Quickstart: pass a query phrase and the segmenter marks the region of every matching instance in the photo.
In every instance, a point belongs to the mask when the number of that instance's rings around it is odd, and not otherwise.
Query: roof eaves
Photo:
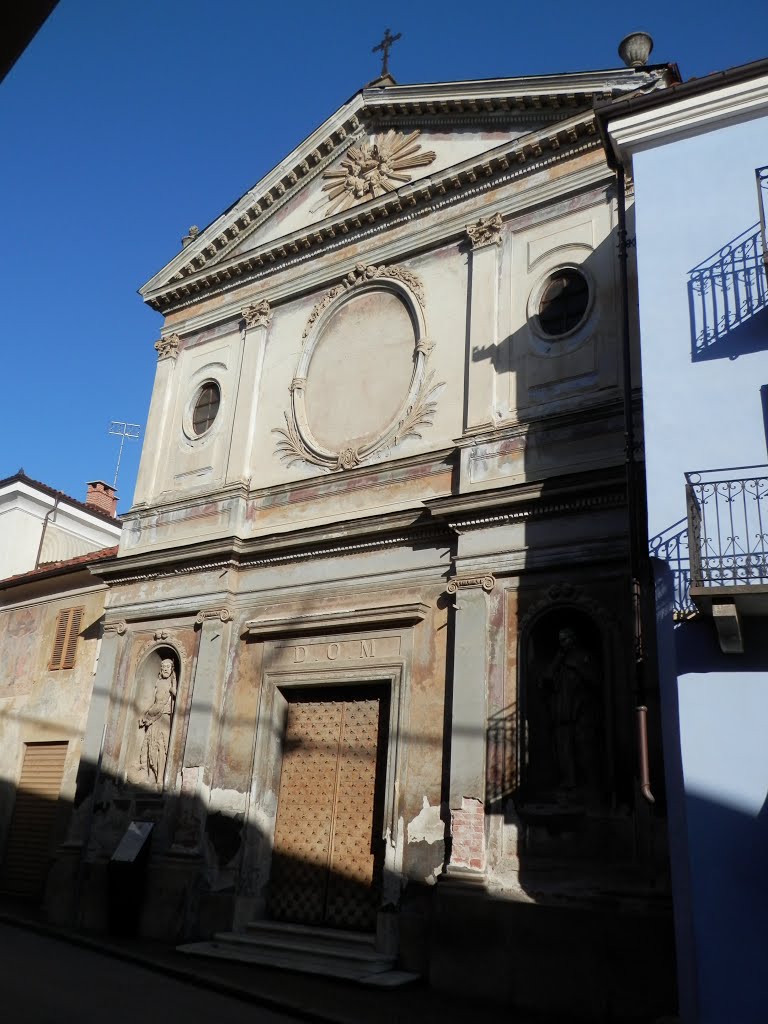
[[[51,487],[43,482],[35,480],[22,471],[0,481],[0,488],[16,483],[22,483],[60,501],[64,501],[76,508],[120,530],[122,524],[118,518],[112,516],[108,513],[89,505],[74,498],[64,492]]]
[[[0,589],[16,586],[35,581],[62,575],[80,570],[100,561],[110,562],[117,557],[118,546],[114,545],[68,559],[54,562],[43,563],[39,566],[23,573],[16,574],[0,581]]]
[[[703,77],[674,82],[661,91],[634,93],[630,96],[596,104],[595,113],[599,122],[607,124],[611,120],[625,114],[633,114],[708,92],[724,86],[736,84],[768,74],[768,57],[748,64],[735,66]]]

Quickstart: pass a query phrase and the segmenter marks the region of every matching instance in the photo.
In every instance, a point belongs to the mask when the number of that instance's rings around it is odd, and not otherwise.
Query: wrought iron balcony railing
[[[768,585],[768,465],[762,465],[686,473],[686,479],[691,581],[691,588],[708,588],[759,585]]]
[[[649,540],[649,553],[651,557],[659,559],[667,564],[672,574],[673,590],[673,606],[674,618],[678,621],[691,618],[699,613],[690,596],[690,581],[691,573],[688,529],[686,520],[682,519]]]
[[[715,356],[723,344],[727,347],[735,342],[734,333],[768,306],[768,285],[764,260],[763,227],[758,223],[744,231],[690,271],[688,285],[692,335],[692,354],[694,361]]]

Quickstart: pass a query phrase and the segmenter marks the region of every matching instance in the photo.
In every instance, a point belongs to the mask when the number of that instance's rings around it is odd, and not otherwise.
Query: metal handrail
[[[691,586],[698,587],[768,585],[768,465],[758,465],[697,472],[685,474],[691,575]],[[733,474],[756,469],[764,472],[738,477]],[[712,479],[722,474],[729,474],[726,478]]]

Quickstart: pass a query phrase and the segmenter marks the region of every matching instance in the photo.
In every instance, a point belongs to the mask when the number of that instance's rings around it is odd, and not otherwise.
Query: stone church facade
[[[201,232],[191,230],[181,251],[141,292],[165,318],[134,505],[125,517],[118,559],[97,569],[109,583],[104,628],[68,850],[86,865],[79,895],[83,923],[103,928],[111,856],[132,821],[153,823],[140,931],[177,942],[208,941],[207,952],[302,966],[300,948],[353,932],[365,946],[367,968],[348,967],[354,978],[396,965],[444,988],[553,1009],[643,1011],[662,1005],[674,970],[666,899],[663,812],[639,799],[635,769],[616,193],[592,111],[594,102],[670,84],[669,68],[654,67],[543,77],[401,87],[385,76],[358,93],[229,210]]]

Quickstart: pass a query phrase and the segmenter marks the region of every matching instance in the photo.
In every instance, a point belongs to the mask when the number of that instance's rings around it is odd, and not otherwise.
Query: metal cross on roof
[[[388,70],[389,51],[394,42],[402,38],[401,32],[392,36],[389,28],[386,28],[384,37],[380,43],[372,48],[373,54],[382,50],[382,66],[381,75],[382,77],[388,74]]]

